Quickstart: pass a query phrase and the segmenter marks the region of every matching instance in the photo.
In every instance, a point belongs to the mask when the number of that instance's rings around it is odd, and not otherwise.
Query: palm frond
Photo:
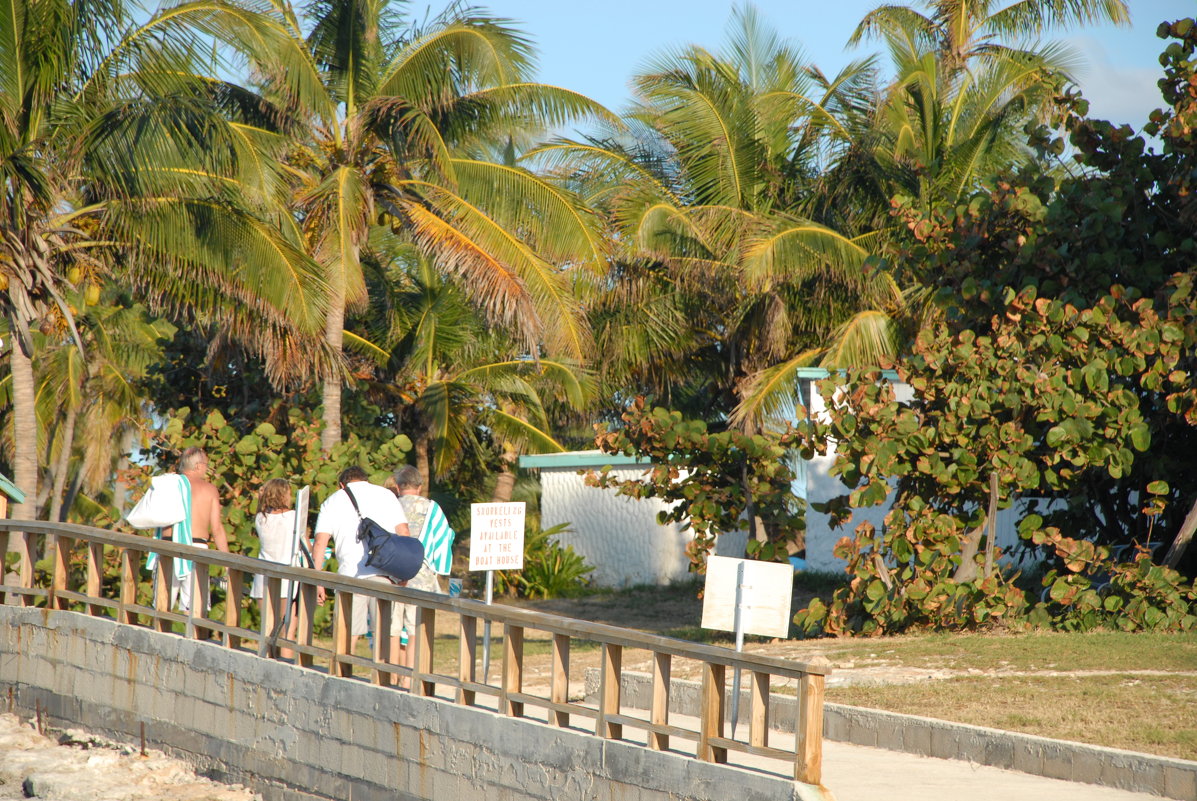
[[[812,349],[800,353],[783,362],[761,371],[750,377],[740,391],[741,399],[729,418],[729,422],[735,427],[759,430],[764,427],[769,419],[792,411],[796,403],[798,387],[797,371],[801,368],[815,366],[820,351]]]
[[[562,453],[567,449],[554,438],[549,430],[526,419],[497,408],[487,409],[485,417],[487,425],[493,430],[497,438],[514,446],[516,450],[526,453]]]

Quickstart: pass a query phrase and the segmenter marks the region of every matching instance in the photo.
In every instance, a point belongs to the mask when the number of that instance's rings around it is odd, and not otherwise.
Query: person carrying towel
[[[164,533],[162,538],[171,539],[179,543],[208,548],[212,542],[219,551],[229,552],[227,537],[221,518],[222,511],[218,489],[206,478],[209,467],[208,457],[200,447],[189,447],[183,451],[178,464],[178,474],[182,477],[181,490],[186,493],[185,503],[189,508],[190,514],[171,528],[169,534]],[[191,601],[193,561],[175,559],[171,584],[171,606],[177,601],[180,611],[190,612]]]
[[[429,498],[421,496],[422,477],[417,468],[407,465],[396,471],[393,482],[388,480],[387,485],[395,491],[403,508],[413,535],[420,539],[425,549],[425,561],[419,573],[406,583],[408,588],[432,592],[443,593],[438,576],[449,576],[452,563],[452,546],[455,534],[439,505]],[[414,660],[414,649],[408,646],[408,640],[414,634],[415,618],[415,605],[401,604],[402,613],[394,616],[392,624],[392,652],[391,659],[393,663],[411,667]]]

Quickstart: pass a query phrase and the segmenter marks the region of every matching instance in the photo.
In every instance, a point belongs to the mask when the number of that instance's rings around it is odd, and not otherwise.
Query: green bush
[[[501,571],[496,573],[496,590],[531,599],[544,599],[576,595],[583,590],[588,582],[586,576],[594,570],[571,546],[562,546],[555,537],[568,530],[568,522],[545,529],[533,528],[526,533],[524,544],[524,568],[519,571]]]

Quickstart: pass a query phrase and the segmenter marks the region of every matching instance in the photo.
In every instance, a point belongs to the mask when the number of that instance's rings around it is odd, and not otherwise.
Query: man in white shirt
[[[384,528],[403,536],[411,536],[401,503],[389,489],[369,483],[367,475],[361,467],[353,466],[343,471],[338,480],[340,488],[321,505],[315,529],[314,557],[316,570],[323,569],[325,551],[331,537],[338,565],[337,571],[340,575],[384,581],[391,581],[377,570],[367,565],[364,545],[356,538],[361,518],[368,517]],[[377,619],[377,615],[369,609],[375,604],[353,603],[350,652],[356,651],[356,638],[368,631],[370,618]],[[323,587],[317,589],[317,602],[324,603]],[[347,493],[352,493],[360,514],[355,509]]]

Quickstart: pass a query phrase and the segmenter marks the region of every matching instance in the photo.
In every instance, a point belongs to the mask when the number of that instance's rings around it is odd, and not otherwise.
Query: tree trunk
[[[431,487],[430,456],[430,439],[426,427],[422,426],[422,421],[417,420],[417,424],[421,426],[421,431],[417,436],[414,444],[416,463],[416,467],[420,474],[422,482],[420,494],[427,497]]]
[[[26,502],[12,505],[10,513],[12,518],[35,519],[37,511],[38,483],[38,429],[35,405],[35,389],[31,355],[24,352],[20,336],[13,336],[10,363],[12,381],[13,457],[14,483],[25,494]],[[10,331],[16,332],[18,328],[14,322],[10,327]]]
[[[63,505],[63,522],[69,522],[69,516],[73,507],[74,503],[80,492],[83,478],[83,469],[75,471],[70,485],[65,494]]]
[[[117,478],[114,486],[113,497],[113,503],[122,517],[126,510],[130,489],[129,485],[122,477],[129,468],[129,460],[134,442],[134,434],[132,429],[126,428],[121,435],[120,454],[117,464]]]
[[[1197,499],[1186,516],[1164,559],[1163,564],[1170,568],[1176,568],[1190,543],[1197,528]]]
[[[516,475],[512,468],[517,456],[514,452],[505,450],[500,460],[500,469],[492,496],[492,503],[505,503],[511,500],[516,479]]]
[[[985,569],[987,577],[992,568],[993,555],[989,548],[996,536],[996,521],[998,498],[998,479],[995,471],[990,477],[990,495],[987,513],[979,526],[967,534],[962,542],[961,561],[953,575],[953,580],[962,583],[974,580],[979,575],[975,558],[978,552],[981,541],[988,527],[990,531],[990,544],[987,548]]]
[[[338,363],[331,366],[323,382],[323,420],[324,426],[321,433],[321,449],[327,455],[342,439],[341,419],[342,393],[342,378],[339,360],[343,345],[344,307],[344,289],[342,280],[340,288],[331,288],[330,308],[326,317],[325,338],[338,358]]]
[[[995,470],[990,476],[990,498],[988,512],[988,535],[986,541],[986,547],[983,578],[989,578],[995,571],[997,527],[998,477]]]
[[[58,457],[55,463],[49,520],[59,522],[63,520],[62,515],[64,496],[69,468],[77,417],[77,411],[73,406],[67,410],[67,416],[63,426],[62,441],[60,445]]]

